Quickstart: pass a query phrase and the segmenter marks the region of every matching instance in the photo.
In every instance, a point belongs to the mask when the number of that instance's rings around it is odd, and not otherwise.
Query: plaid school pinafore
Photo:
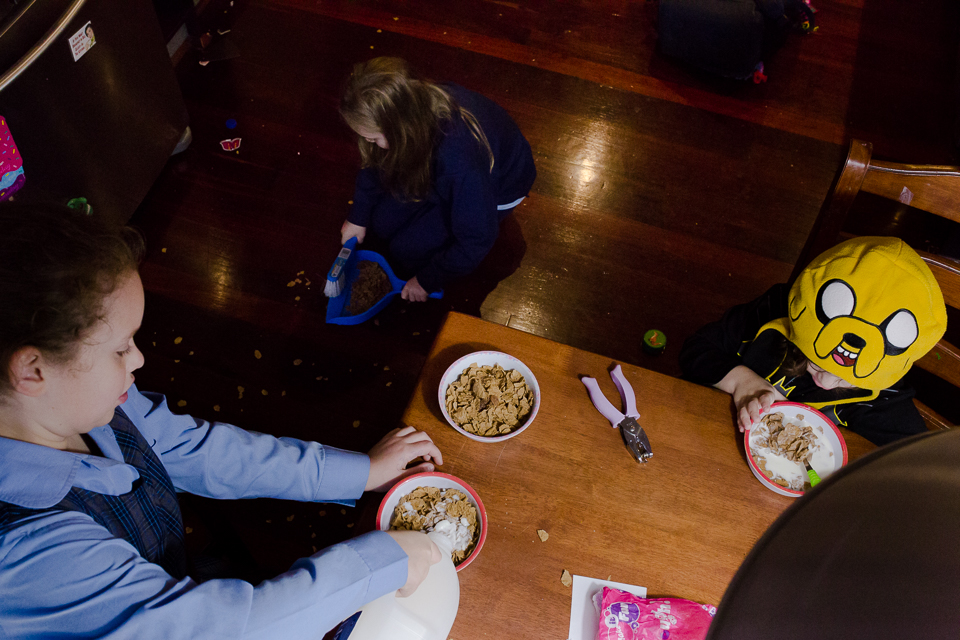
[[[118,496],[103,495],[74,486],[58,504],[42,509],[25,508],[11,503],[0,502],[0,528],[21,519],[44,512],[63,511],[78,511],[86,514],[116,537],[124,539],[136,548],[143,558],[164,568],[171,576],[180,579],[187,575],[184,530],[180,508],[172,482],[160,460],[138,430],[121,409],[117,408],[110,424],[126,463],[136,468],[140,475],[129,492]]]

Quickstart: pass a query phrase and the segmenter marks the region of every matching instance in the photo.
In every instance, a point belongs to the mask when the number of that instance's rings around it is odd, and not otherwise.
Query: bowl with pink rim
[[[389,490],[381,501],[377,514],[378,528],[383,531],[391,531],[394,514],[402,499],[415,490],[422,487],[434,487],[442,490],[451,488],[456,489],[466,494],[468,501],[476,508],[479,531],[472,549],[469,553],[455,568],[458,572],[467,567],[478,555],[485,541],[487,534],[487,515],[482,501],[476,491],[467,483],[461,479],[449,474],[434,471],[415,474],[402,479]]]
[[[806,405],[794,402],[776,402],[761,415],[760,421],[744,433],[744,444],[747,455],[747,463],[755,477],[767,488],[781,495],[789,497],[800,497],[810,488],[807,473],[803,465],[773,451],[762,443],[769,437],[769,425],[776,422],[775,415],[781,414],[783,426],[794,425],[802,428],[809,427],[815,440],[816,447],[810,459],[810,464],[822,480],[846,465],[848,461],[846,444],[838,428],[822,413]]]

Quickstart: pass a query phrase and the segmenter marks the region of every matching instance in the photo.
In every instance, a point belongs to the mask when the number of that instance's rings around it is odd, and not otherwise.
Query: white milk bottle
[[[359,619],[347,640],[446,640],[455,619],[459,605],[460,588],[456,570],[451,559],[453,540],[448,521],[437,523],[436,530],[427,534],[438,547],[442,557],[440,562],[431,566],[428,575],[411,596],[405,598],[396,596],[396,592],[389,593],[361,607]]]

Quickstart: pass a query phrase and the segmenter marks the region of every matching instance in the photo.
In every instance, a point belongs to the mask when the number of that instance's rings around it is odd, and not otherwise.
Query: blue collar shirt
[[[130,543],[115,537],[84,513],[50,510],[0,527],[0,638],[136,638],[140,640],[182,638],[318,638],[365,603],[400,587],[406,582],[407,556],[384,532],[371,532],[299,560],[287,572],[255,587],[241,580],[212,580],[199,584],[188,578],[177,581],[157,565],[144,560]],[[289,438],[278,438],[170,412],[164,397],[131,388],[122,409],[161,459],[177,490],[220,499],[267,497],[302,501],[351,503],[362,494],[369,472],[368,456]],[[111,428],[102,425],[89,433],[104,457],[67,452],[0,437],[0,501],[32,509],[46,509],[60,502],[73,486],[110,496],[128,493],[140,473],[125,462]]]

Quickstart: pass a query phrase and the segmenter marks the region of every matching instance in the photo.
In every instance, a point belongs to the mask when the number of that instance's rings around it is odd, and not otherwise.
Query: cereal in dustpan
[[[367,260],[362,260],[357,264],[358,276],[351,286],[350,299],[345,310],[346,315],[358,315],[370,309],[386,295],[392,291],[392,285],[388,276],[381,266],[375,262]]]
[[[433,531],[437,524],[445,520],[455,526],[454,541],[452,556],[453,564],[458,564],[464,560],[476,544],[479,534],[479,524],[477,510],[469,501],[466,494],[455,488],[440,489],[433,487],[420,487],[400,499],[391,520],[391,529],[398,530]]]
[[[521,373],[515,370],[504,370],[499,364],[479,366],[473,362],[447,389],[445,399],[446,409],[454,422],[468,432],[483,436],[494,436],[505,435],[516,429],[531,412],[534,402],[533,390],[528,387]]]

